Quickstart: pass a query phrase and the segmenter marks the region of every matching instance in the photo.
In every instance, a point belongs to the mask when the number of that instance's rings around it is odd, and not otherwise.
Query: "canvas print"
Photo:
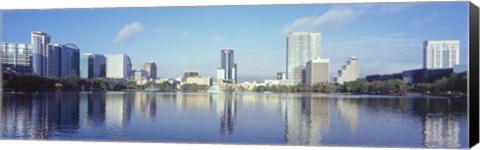
[[[457,148],[467,148],[469,144],[468,106],[469,2],[410,2],[406,3],[367,3],[221,6],[117,8],[24,10],[2,10],[1,52],[3,93],[0,102],[0,139],[135,142],[271,145],[373,147]]]

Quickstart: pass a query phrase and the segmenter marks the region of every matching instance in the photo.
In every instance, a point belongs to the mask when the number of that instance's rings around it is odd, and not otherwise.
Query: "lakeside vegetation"
[[[359,79],[355,81],[346,82],[342,85],[330,83],[324,84],[310,85],[300,84],[291,86],[283,85],[258,86],[250,90],[256,92],[294,93],[306,92],[323,93],[338,93],[361,94],[374,94],[397,95],[402,95],[414,93],[423,94],[448,95],[462,95],[466,94],[467,88],[467,78],[458,74],[453,73],[447,76],[430,83],[406,84],[402,79],[394,79],[383,81],[377,80],[370,82],[364,79]],[[134,90],[142,90],[147,87],[159,87],[161,92],[173,92],[177,91],[188,92],[202,92],[207,91],[209,87],[206,85],[190,84],[186,83],[179,86],[173,83],[167,81],[160,83],[150,82],[144,85],[139,85],[134,81],[129,81],[124,83],[109,79],[100,78],[88,79],[82,79],[77,76],[69,76],[63,79],[44,78],[34,74],[28,74],[16,76],[9,76],[4,74],[4,81],[3,86],[5,91],[24,91],[26,92],[63,90],[68,91],[111,91]],[[223,87],[223,91],[227,92],[244,91],[250,91],[242,87],[237,87],[228,85]]]
[[[292,86],[279,86],[275,85],[269,86],[259,86],[254,88],[253,91],[260,92],[294,92],[292,93],[302,92],[334,93],[370,94],[400,95],[412,93],[428,94],[443,95],[462,95],[466,94],[467,90],[467,80],[466,76],[461,76],[457,74],[453,73],[447,76],[430,83],[406,84],[403,80],[399,79],[392,79],[384,81],[376,80],[369,82],[364,79],[360,79],[350,82],[346,82],[342,85],[336,84],[318,84],[313,86],[300,84]]]

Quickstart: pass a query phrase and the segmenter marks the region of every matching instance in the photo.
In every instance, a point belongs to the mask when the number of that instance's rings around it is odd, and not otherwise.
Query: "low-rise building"
[[[191,84],[206,85],[211,86],[212,84],[212,77],[202,77],[196,76],[198,77],[192,77],[186,78],[186,81],[181,84]]]

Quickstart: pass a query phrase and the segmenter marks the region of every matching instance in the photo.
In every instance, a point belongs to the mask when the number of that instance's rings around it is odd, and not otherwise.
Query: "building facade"
[[[131,62],[130,57],[125,54],[107,54],[106,57],[106,62],[107,60],[106,67],[106,76],[107,78],[120,79],[128,79],[131,75],[132,66]]]
[[[278,80],[286,80],[287,78],[286,72],[282,72],[284,71],[280,72],[277,72],[277,77],[276,75],[277,79]]]
[[[224,71],[224,72],[223,78],[225,82],[232,83],[236,83],[237,81],[237,65],[234,60],[234,51],[231,49],[226,48],[221,50],[221,69],[225,70]]]
[[[184,73],[182,80],[183,82],[187,81],[188,78],[193,77],[199,77],[199,71],[195,70],[185,70]]]
[[[185,83],[192,84],[202,85],[206,85],[211,86],[212,84],[212,77],[203,77],[195,76],[197,77],[192,77],[186,78],[186,79]]]
[[[305,80],[306,84],[311,85],[319,84],[324,83],[328,83],[330,78],[329,65],[329,59],[325,59],[315,58],[312,60],[307,62],[305,72]]]
[[[458,65],[460,61],[459,61],[460,42],[457,40],[426,40],[428,41],[424,41],[423,48],[424,59],[423,60],[423,67],[428,69],[447,68],[451,68],[455,65]]]
[[[59,77],[64,78],[70,76],[79,76],[80,74],[80,49],[74,44],[70,43],[66,43],[61,46],[61,56],[59,64],[60,68],[60,72]]]
[[[343,84],[345,82],[353,81],[357,80],[359,75],[359,71],[358,58],[354,57],[350,57],[349,60],[347,60],[346,64],[342,66],[342,68],[337,72],[337,76],[335,78],[335,82],[339,84]]]
[[[31,32],[32,55],[32,68],[34,73],[40,76],[45,77],[52,77],[51,73],[51,71],[52,73],[50,59],[51,61],[51,52],[49,44],[50,44],[51,36],[44,32]]]
[[[80,74],[81,78],[102,78],[106,77],[106,59],[105,55],[100,54],[86,53],[81,56],[80,65]]]
[[[147,74],[147,79],[153,79],[153,80],[157,79],[157,66],[155,62],[148,62],[146,63],[141,65],[141,70],[144,70]]]
[[[33,72],[32,67],[32,46],[31,44],[23,43],[2,43],[2,49],[1,53],[2,59],[2,67],[5,69],[9,68],[13,70],[17,73],[24,74]]]
[[[306,63],[316,57],[320,57],[321,34],[317,32],[290,32],[287,37],[287,58],[286,62],[287,62],[286,68],[287,78],[293,80],[298,83],[302,83],[302,72],[305,67]]]

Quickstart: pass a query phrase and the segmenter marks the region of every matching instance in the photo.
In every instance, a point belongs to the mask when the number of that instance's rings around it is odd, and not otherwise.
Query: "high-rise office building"
[[[61,78],[62,70],[61,62],[62,64],[62,45],[60,44],[50,44],[49,47],[51,53],[50,54],[49,61],[50,59],[50,67],[49,71],[50,77],[59,78]]]
[[[146,78],[150,79],[153,79],[154,81],[157,77],[157,66],[155,62],[148,62],[146,63],[141,65],[140,69],[146,71],[148,77]]]
[[[101,77],[106,77],[106,59],[105,55],[99,54],[86,53],[81,56],[80,67],[80,74],[81,78],[94,78],[98,77],[103,78]]]
[[[106,75],[107,78],[120,79],[125,79],[129,78],[131,74],[132,66],[131,62],[130,57],[124,54],[107,54],[106,56],[107,60]]]
[[[339,84],[343,84],[345,82],[354,81],[358,79],[359,73],[358,59],[355,57],[350,57],[349,60],[347,60],[346,64],[342,66],[342,67],[339,71],[338,69],[337,75],[335,78],[335,82]]]
[[[40,76],[45,77],[51,77],[51,71],[52,73],[50,59],[51,61],[51,52],[49,44],[50,44],[51,36],[44,32],[32,32],[31,34],[32,54],[32,66],[33,72]]]
[[[49,77],[60,78],[64,78],[70,76],[79,76],[80,74],[80,49],[75,45],[71,43],[68,43],[64,44],[55,44],[49,45],[50,53],[49,62],[50,62],[49,66],[50,66],[48,71]]]
[[[320,46],[321,34],[317,32],[290,32],[287,37],[287,63],[286,65],[287,79],[292,80],[297,83],[303,82],[302,77],[304,74],[305,64],[309,61],[316,57],[320,57]]]
[[[69,76],[79,76],[80,74],[80,50],[75,44],[69,43],[67,43],[62,45],[60,64],[60,77],[63,78]]]
[[[329,65],[329,59],[321,59],[317,57],[312,60],[307,62],[305,72],[305,80],[306,84],[311,85],[313,85],[323,83],[328,83],[330,78]]]
[[[423,67],[428,69],[437,68],[451,68],[455,65],[458,65],[460,56],[459,57],[460,46],[460,42],[457,40],[428,40],[423,42],[423,52],[424,56],[423,61]]]
[[[31,44],[21,43],[2,43],[2,49],[1,53],[2,59],[2,65],[4,69],[9,68],[20,74],[29,73],[33,72],[32,67],[32,46]]]
[[[232,49],[226,48],[221,50],[221,69],[225,70],[224,71],[224,77],[225,82],[233,83],[237,83],[237,65],[234,60],[234,52]]]

